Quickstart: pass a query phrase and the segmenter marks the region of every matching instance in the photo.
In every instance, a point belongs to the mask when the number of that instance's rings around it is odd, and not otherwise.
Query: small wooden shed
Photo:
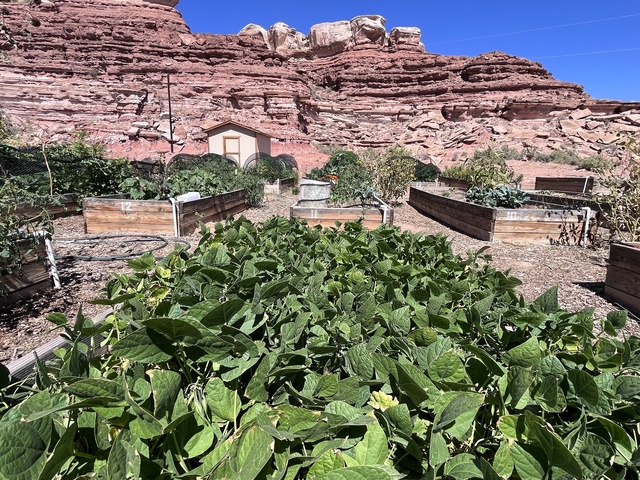
[[[232,121],[225,121],[203,127],[203,130],[208,136],[209,153],[221,155],[234,159],[240,167],[244,167],[249,160],[255,159],[258,154],[271,155],[271,136],[255,129]]]

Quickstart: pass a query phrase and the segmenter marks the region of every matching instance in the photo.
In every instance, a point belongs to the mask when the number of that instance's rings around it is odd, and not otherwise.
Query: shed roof
[[[248,126],[234,121],[227,121],[217,122],[212,124],[208,124],[201,127],[205,133],[207,133],[225,126],[230,125],[237,126],[242,128],[253,132],[267,137],[272,138],[272,136],[264,132]]]

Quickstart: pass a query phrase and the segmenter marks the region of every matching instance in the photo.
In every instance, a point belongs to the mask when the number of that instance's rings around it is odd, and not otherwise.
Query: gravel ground
[[[85,315],[93,317],[104,311],[104,307],[90,304],[113,273],[128,272],[126,260],[87,261],[69,257],[115,257],[157,248],[155,255],[169,254],[176,242],[175,238],[158,239],[126,237],[92,240],[84,232],[82,215],[56,219],[54,245],[62,286],[61,290],[50,290],[0,310],[0,361],[8,361],[18,358],[57,335],[46,318],[51,312],[61,312],[74,319],[80,305]],[[561,306],[573,312],[589,306],[595,307],[598,318],[618,308],[603,292],[609,248],[595,247],[589,248],[519,244],[507,242],[484,242],[450,229],[421,214],[407,204],[406,199],[395,207],[394,220],[396,225],[409,231],[430,234],[442,232],[450,238],[455,252],[461,254],[486,246],[496,268],[509,271],[524,282],[519,291],[528,300],[532,300],[552,286],[558,285]],[[255,222],[261,222],[273,215],[289,216],[289,208],[297,199],[291,195],[269,195],[265,207],[244,211],[244,216]],[[640,336],[640,327],[636,318],[628,322],[627,332]],[[181,239],[193,245],[198,243],[198,235]]]

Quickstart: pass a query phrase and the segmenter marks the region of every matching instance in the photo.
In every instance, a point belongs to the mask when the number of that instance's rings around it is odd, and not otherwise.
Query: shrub
[[[293,175],[293,169],[288,166],[284,161],[276,157],[265,156],[260,158],[256,161],[256,165],[255,170],[261,177],[269,183],[272,183],[279,179],[291,178]]]
[[[389,148],[382,153],[372,150],[364,151],[361,157],[363,165],[367,170],[373,181],[373,185],[383,201],[391,203],[395,202],[406,193],[407,188],[412,180],[415,178],[415,169],[418,162],[407,149],[396,146]]]
[[[308,177],[312,179],[329,181],[333,183],[330,197],[333,202],[339,204],[346,204],[355,201],[362,203],[368,202],[375,193],[372,179],[370,174],[361,161],[356,153],[349,151],[341,150],[334,153],[327,162],[321,169],[315,168],[309,173]]]
[[[469,183],[470,187],[474,186],[485,187],[495,187],[502,184],[515,184],[522,181],[522,175],[517,176],[513,170],[507,165],[504,153],[490,146],[483,150],[476,150],[471,158],[467,159],[465,163],[469,170]]]
[[[420,161],[416,161],[415,170],[415,180],[422,182],[429,182],[433,181],[440,175],[441,171],[439,167],[432,163],[425,163]]]
[[[524,191],[507,186],[495,187],[483,187],[473,186],[465,194],[465,199],[470,203],[492,207],[515,208],[521,208],[529,198]]]
[[[640,240],[640,148],[635,138],[628,138],[625,144],[626,153],[621,170],[611,167],[599,167],[596,171],[599,177],[598,181],[604,189],[604,193],[596,193],[596,200],[602,204],[601,211],[609,227],[612,239],[634,242]]]

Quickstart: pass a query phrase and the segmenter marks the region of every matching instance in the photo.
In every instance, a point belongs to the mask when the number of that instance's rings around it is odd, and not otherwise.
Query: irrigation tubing
[[[137,258],[146,253],[152,253],[162,249],[169,245],[169,240],[161,236],[147,235],[121,234],[123,235],[103,235],[78,238],[54,238],[53,243],[90,244],[95,244],[106,243],[110,240],[115,239],[127,239],[125,240],[119,240],[118,243],[142,243],[159,242],[158,246],[135,252],[121,255],[100,256],[78,255],[73,255],[55,256],[56,260],[102,261],[110,261],[129,260]],[[177,239],[172,242],[176,244],[180,243],[186,245],[187,250],[192,246],[184,240]],[[157,259],[161,259],[165,257],[154,257]]]

